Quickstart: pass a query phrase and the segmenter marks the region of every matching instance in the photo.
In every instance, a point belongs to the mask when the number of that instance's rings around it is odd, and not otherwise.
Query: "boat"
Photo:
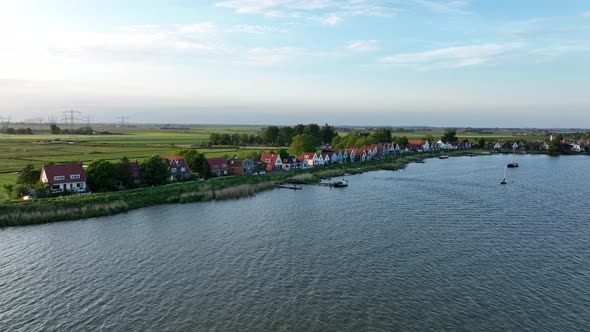
[[[515,149],[513,152],[513,158],[512,162],[508,163],[507,166],[509,168],[514,168],[519,167],[518,163],[516,162],[515,155]]]
[[[506,172],[507,168],[504,168],[504,177],[501,181],[500,184],[504,185],[508,183],[507,178]]]
[[[343,179],[339,181],[335,181],[333,184],[334,187],[347,187],[348,185],[348,181],[347,181]]]
[[[448,159],[449,157],[449,155],[443,155],[439,156],[439,159]]]
[[[416,163],[424,163],[424,160],[420,158],[416,159],[413,161]]]

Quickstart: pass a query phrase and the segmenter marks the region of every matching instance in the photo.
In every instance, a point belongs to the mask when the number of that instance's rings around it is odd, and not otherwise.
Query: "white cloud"
[[[489,43],[487,44],[470,45],[464,46],[443,48],[421,52],[409,53],[403,53],[382,58],[380,62],[388,64],[413,65],[417,65],[421,69],[450,68],[457,68],[477,65],[489,62],[494,57],[520,46],[517,44],[493,44]]]
[[[342,21],[342,17],[337,14],[330,14],[325,17],[319,20],[323,23],[321,24],[323,24],[331,26],[335,26],[336,25]]]
[[[270,17],[283,17],[308,19],[318,21],[323,24],[334,26],[342,21],[344,17],[359,16],[379,16],[383,17],[394,16],[397,10],[388,3],[377,0],[349,0],[345,1],[341,0],[231,0],[219,2],[215,4],[218,7],[231,9],[237,13],[246,14],[258,14]],[[327,12],[329,14],[320,15],[318,11]]]
[[[277,27],[257,25],[237,25],[227,29],[228,32],[239,33],[243,33],[256,35],[260,35],[270,33],[285,33],[288,31],[285,29],[277,28]]]
[[[379,47],[377,44],[377,40],[353,40],[348,43],[347,48],[352,51],[357,52],[371,52],[375,51],[379,49]]]
[[[471,2],[468,0],[441,1],[429,0],[413,0],[413,2],[426,8],[434,12],[441,13],[460,13],[464,14],[469,13],[465,9]]]
[[[555,45],[547,47],[534,50],[532,53],[538,55],[548,58],[557,57],[566,54],[573,53],[586,52],[590,52],[590,44],[563,44],[561,45]]]

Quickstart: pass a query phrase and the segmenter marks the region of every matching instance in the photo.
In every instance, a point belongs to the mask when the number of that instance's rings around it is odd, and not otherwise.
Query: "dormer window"
[[[70,179],[80,179],[81,175],[80,177],[80,174],[72,174],[71,176],[70,174]]]
[[[65,180],[65,176],[54,176],[53,180],[54,179],[56,181],[58,181]]]

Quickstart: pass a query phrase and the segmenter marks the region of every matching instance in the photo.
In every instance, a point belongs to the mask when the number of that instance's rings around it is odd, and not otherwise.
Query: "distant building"
[[[279,154],[262,154],[261,159],[261,161],[267,165],[267,172],[279,171],[283,168],[282,167],[283,164]]]
[[[253,159],[239,159],[235,158],[227,161],[228,171],[230,174],[239,175],[250,175],[254,173],[255,169],[255,165]],[[221,169],[222,167],[224,165],[221,165]]]
[[[44,185],[49,185],[52,192],[63,192],[67,191],[78,192],[83,192],[87,190],[86,179],[86,175],[81,164],[73,164],[51,165],[42,165],[40,180]]]

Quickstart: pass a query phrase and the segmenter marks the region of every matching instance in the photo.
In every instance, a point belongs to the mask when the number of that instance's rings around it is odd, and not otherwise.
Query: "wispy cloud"
[[[469,6],[470,2],[469,0],[440,1],[431,0],[413,0],[414,3],[424,7],[434,12],[439,13],[458,13],[465,14],[469,12],[465,9]]]
[[[590,52],[590,44],[558,44],[560,45],[555,45],[537,49],[532,51],[532,53],[538,55],[542,56],[546,58],[552,58],[560,56],[571,53]]]
[[[272,26],[256,25],[237,25],[227,29],[228,32],[239,33],[243,33],[256,35],[260,35],[270,33],[286,33],[288,30]]]
[[[409,65],[414,65],[421,69],[456,68],[479,65],[488,62],[497,56],[519,47],[519,44],[497,44],[489,43],[487,44],[482,44],[443,48],[420,52],[399,54],[385,57],[381,59],[382,63],[390,64]]]
[[[270,17],[279,17],[300,18],[314,20],[326,25],[334,26],[341,22],[345,17],[358,16],[377,16],[384,17],[393,16],[397,13],[397,9],[393,7],[390,3],[376,0],[350,0],[346,1],[340,0],[230,0],[216,3],[214,6],[231,9],[237,13],[244,14],[258,14]]]
[[[353,40],[348,43],[347,48],[352,51],[357,52],[371,52],[375,51],[379,49],[379,47],[377,44],[377,40]]]

